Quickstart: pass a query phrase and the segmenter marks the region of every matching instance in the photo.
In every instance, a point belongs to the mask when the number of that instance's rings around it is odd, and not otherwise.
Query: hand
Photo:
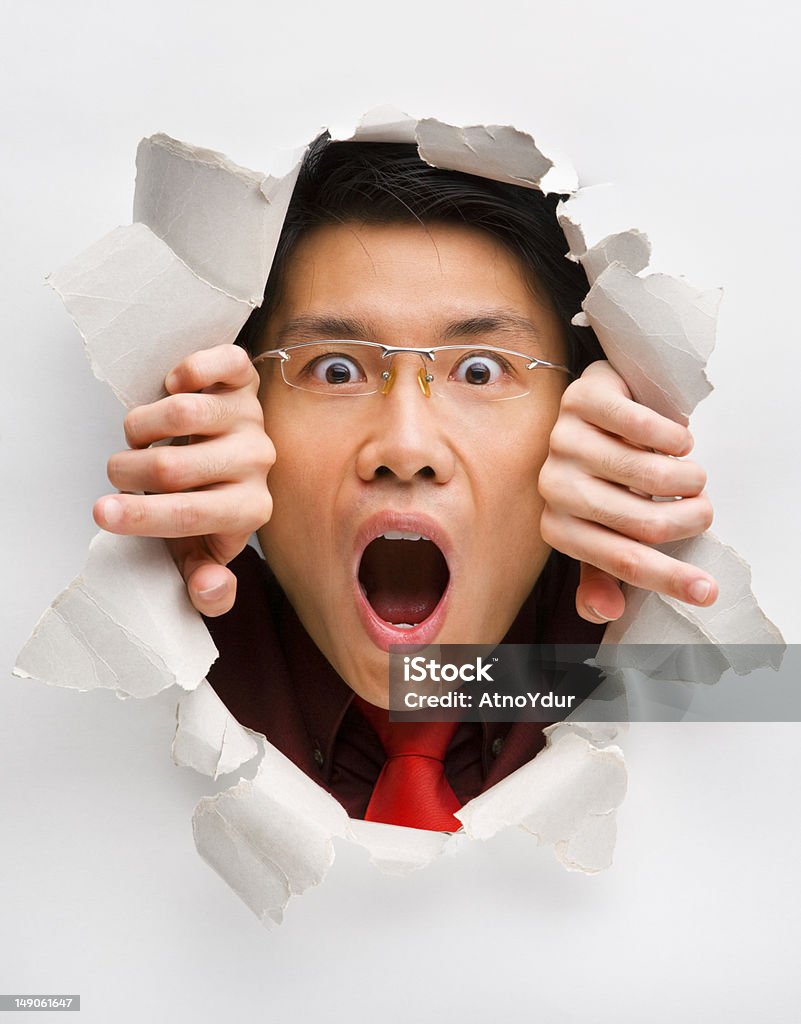
[[[243,349],[227,344],[196,352],[173,368],[164,382],[169,397],[131,410],[123,421],[130,450],[114,454],[108,462],[108,480],[123,493],[98,499],[92,511],[97,525],[113,533],[169,538],[169,547],[186,583],[192,604],[205,615],[216,616],[230,610],[235,600],[236,578],[225,566],[244,548],[252,532],[270,519],[273,504],[267,487],[267,475],[275,459],[275,449],[265,433],[262,409],[257,396],[259,377]],[[187,439],[187,443],[150,447],[155,442],[175,438]]]
[[[546,502],[540,527],[547,544],[582,562],[576,605],[581,617],[596,623],[620,618],[626,604],[618,580],[699,606],[711,605],[719,595],[716,581],[704,571],[654,550],[651,545],[697,536],[712,524],[713,510],[704,490],[707,474],[693,461],[668,456],[687,456],[694,444],[688,429],[633,401],[624,381],[605,360],[591,364],[564,392],[559,415],[551,436],[550,450],[539,479],[539,489]],[[649,495],[681,497],[680,501],[652,501]]]

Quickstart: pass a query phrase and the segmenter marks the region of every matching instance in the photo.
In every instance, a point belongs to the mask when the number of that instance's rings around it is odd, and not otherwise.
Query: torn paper
[[[159,238],[144,225],[136,224],[115,230],[48,279],[81,332],[94,375],[107,383],[126,408],[149,403],[165,396],[164,376],[182,359],[201,348],[233,342],[250,313],[252,307],[205,283]]]
[[[288,900],[322,881],[334,861],[333,837],[347,835],[348,815],[336,800],[310,779],[272,745],[265,743],[264,754],[256,776],[216,796],[203,799],[197,806],[193,819],[196,846],[199,852],[264,923],[280,923]]]
[[[240,725],[221,700],[205,678],[196,688],[180,700],[177,709],[177,726],[172,749],[173,759],[177,765],[189,767],[200,773],[216,778],[233,771],[250,761],[260,753],[259,735]]]
[[[123,696],[150,697],[172,685],[192,690],[204,677],[218,653],[203,622],[190,603],[183,580],[162,540],[99,533],[91,542],[87,562],[80,574],[41,617],[18,659],[13,674],[81,690],[108,688]]]
[[[417,143],[416,131],[417,119],[393,107],[388,105],[371,110],[363,116],[355,128],[341,131],[332,131],[332,137],[336,139],[350,139],[354,141],[411,144]]]
[[[513,824],[537,836],[539,843],[552,845],[559,860],[567,869],[595,873],[611,865],[616,833],[615,812],[625,795],[627,779],[622,750],[613,744],[600,748],[572,728],[558,726],[549,731],[546,748],[534,759],[456,812],[470,838],[486,840]]]
[[[352,842],[368,851],[372,863],[387,874],[403,876],[427,866],[444,853],[457,849],[464,836],[349,819],[339,803],[262,737],[264,755],[255,777],[198,803],[193,820],[197,850],[263,923],[281,923],[289,899],[322,882],[335,861],[335,839]],[[487,840],[505,828],[517,826],[538,836],[540,845],[551,845],[557,858],[569,869],[595,873],[610,865],[615,839],[615,812],[626,792],[626,773],[621,750],[613,742],[619,726],[563,723],[545,729],[547,747],[533,761],[467,804],[455,815],[463,822],[468,838]]]
[[[358,843],[382,869],[403,874],[454,848],[459,837],[348,820],[342,806],[265,741],[236,722],[204,680],[216,652],[161,541],[102,536],[93,543],[84,573],[48,609],[20,656],[17,673],[83,689],[102,686],[143,697],[174,683],[193,692],[181,699],[173,750],[176,761],[216,778],[263,754],[255,778],[199,803],[193,822],[198,849],[262,920],[279,921],[289,898],[320,882],[333,862],[335,839]],[[165,372],[196,349],[233,340],[262,295],[299,167],[299,153],[288,155],[285,169],[268,175],[240,167],[222,155],[159,135],[140,143],[133,225],[116,230],[50,278],[82,335],[92,367],[128,408],[162,396]],[[558,209],[572,259],[581,261],[591,286],[578,321],[594,327],[608,357],[640,401],[683,423],[710,388],[704,368],[712,347],[719,292],[699,293],[681,280],[660,275],[644,276],[650,253],[647,237],[635,229],[621,230],[600,215],[599,190],[578,190],[574,169],[527,134],[507,126],[458,127],[384,108],[338,137],[377,142],[416,142],[421,158],[434,165],[539,190],[574,195]],[[548,745],[535,760],[459,811],[467,835],[483,839],[518,824],[552,846],[567,868],[595,872],[610,864],[616,811],[625,791],[625,771],[612,724],[565,723],[548,731]],[[626,618],[607,631],[607,647],[617,631],[629,642],[641,633],[651,644],[688,636],[706,638],[711,657],[738,659],[734,644],[772,633],[751,595],[747,573],[708,535],[692,547],[676,546],[671,552],[722,574],[727,586],[719,614],[708,615],[653,595],[629,591]]]
[[[374,865],[387,874],[403,876],[427,866],[453,846],[455,837],[450,834],[362,820],[350,819],[348,825],[348,839],[367,850]]]
[[[529,134],[509,126],[490,125],[454,126],[432,118],[417,119],[393,107],[385,106],[367,113],[355,127],[339,128],[332,132],[332,138],[339,141],[365,141],[391,143],[416,143],[420,157],[432,166],[496,180],[549,193],[573,193],[578,187],[576,171],[570,161],[555,152],[545,154]]]
[[[301,152],[294,153],[289,172],[277,179],[236,165],[220,153],[184,144],[162,133],[141,141],[137,153],[137,171],[133,220],[148,226],[200,279],[252,308],[261,304],[265,284],[300,165]]]
[[[557,218],[568,242],[570,258],[581,262],[590,286],[611,263],[618,263],[636,275],[648,266],[651,252],[650,243],[646,235],[634,228],[620,232],[620,220],[615,221],[618,192],[608,185],[599,185],[582,189],[565,202],[560,202],[557,208]]]
[[[291,154],[289,171],[278,179],[242,168],[221,155],[158,135],[140,142],[137,158],[137,182],[134,209],[138,223],[116,229],[48,279],[62,299],[82,336],[95,376],[108,383],[125,407],[149,403],[164,395],[163,381],[169,369],[198,349],[233,342],[255,306],[260,303],[300,163],[301,152]]]
[[[719,289],[701,293],[679,279],[661,274],[639,277],[620,264],[612,262],[596,279],[582,305],[585,317],[579,323],[588,323],[594,330],[611,364],[624,379],[635,400],[686,426],[693,409],[713,390],[704,369],[714,346],[717,311],[721,296]]]

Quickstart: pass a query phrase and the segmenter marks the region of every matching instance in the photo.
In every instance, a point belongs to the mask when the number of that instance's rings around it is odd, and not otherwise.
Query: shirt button
[[[493,741],[491,748],[492,757],[497,758],[503,748],[504,742],[503,738],[499,737]]]
[[[319,747],[315,747],[313,751],[313,757],[318,767],[322,768],[324,763],[324,757],[322,752]]]

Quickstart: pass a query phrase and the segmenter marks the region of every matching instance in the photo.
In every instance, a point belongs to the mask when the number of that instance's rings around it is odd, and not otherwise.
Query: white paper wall
[[[214,1021],[228,1019],[371,1021],[518,1019],[636,1021],[791,1019],[797,927],[799,726],[634,726],[625,742],[630,773],[613,869],[594,878],[565,873],[548,852],[516,833],[470,847],[405,880],[388,879],[369,866],[364,851],[343,846],[326,885],[293,902],[282,928],[268,934],[195,853],[190,828],[191,809],[210,783],[169,762],[173,701],[121,702],[107,693],[77,694],[10,677],[10,665],[41,611],[80,568],[93,528],[90,503],[105,490],[105,459],[122,444],[119,404],[90,374],[78,337],[41,279],[112,228],[128,222],[138,138],[160,130],[226,152],[243,165],[264,168],[271,140],[287,146],[304,142],[319,124],[351,119],[382,101],[453,122],[512,122],[570,155],[584,184],[613,180],[624,186],[630,222],[649,232],[655,269],[684,274],[696,288],[725,287],[717,347],[709,368],[716,390],[693,418],[697,455],[708,468],[718,531],[752,563],[754,592],[789,642],[800,642],[796,381],[801,379],[795,295],[799,222],[796,57],[799,17],[776,0],[755,7],[704,0],[661,7],[625,2],[542,8],[501,0],[492,6],[347,3],[329,6],[139,1],[135,4],[42,2],[5,8],[1,57],[5,159],[1,161],[5,379],[0,409],[5,575],[0,702],[0,992],[81,992],[83,1021]]]

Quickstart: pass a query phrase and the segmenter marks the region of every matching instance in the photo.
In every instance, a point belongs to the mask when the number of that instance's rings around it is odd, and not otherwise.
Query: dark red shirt
[[[312,641],[262,558],[249,546],[229,565],[238,578],[237,600],[231,612],[205,622],[221,655],[208,674],[209,681],[232,714],[241,724],[262,734],[302,770],[338,799],[351,817],[362,818],[386,756],[377,735],[353,702],[354,694]],[[543,723],[484,723],[461,723],[448,749],[445,765],[447,779],[460,801],[464,804],[534,758],[544,745]],[[574,608],[579,564],[555,551],[506,636],[503,643],[599,644],[604,628],[581,620]]]

